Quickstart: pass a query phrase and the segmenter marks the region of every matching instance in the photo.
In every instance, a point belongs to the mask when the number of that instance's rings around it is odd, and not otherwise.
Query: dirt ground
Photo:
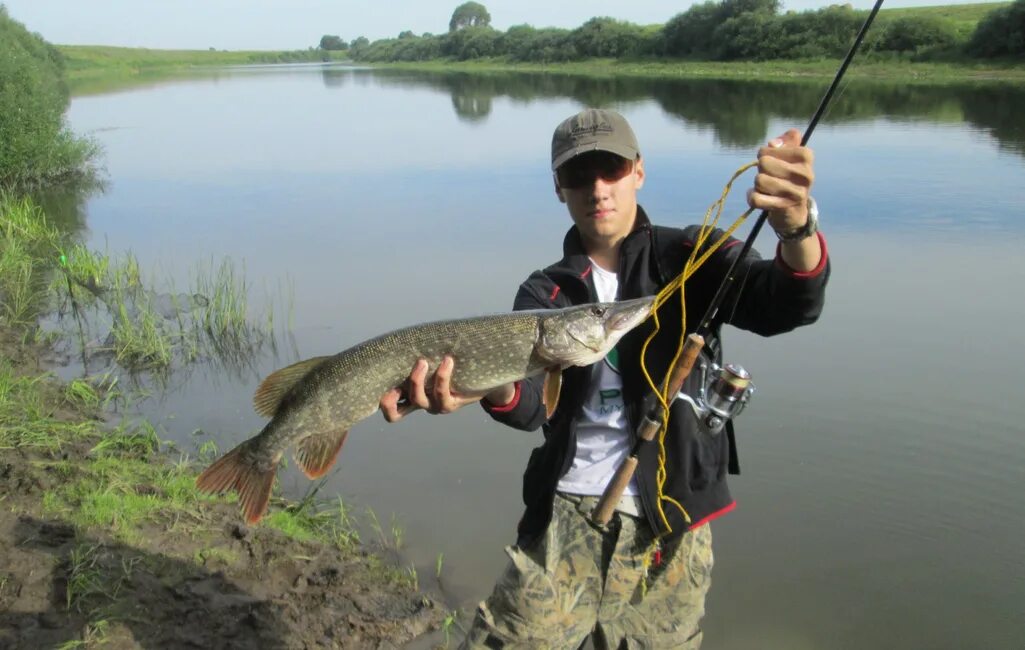
[[[439,627],[444,616],[442,608],[395,576],[398,572],[367,549],[341,551],[333,545],[297,541],[268,526],[244,527],[235,506],[221,502],[204,505],[201,527],[178,521],[153,521],[139,542],[127,545],[98,530],[81,530],[67,522],[43,515],[44,494],[66,476],[53,471],[53,453],[0,448],[0,649],[82,648],[396,648]],[[89,451],[89,445],[70,444],[55,453],[72,465]],[[26,368],[38,363],[38,357],[5,348],[6,356]],[[134,488],[141,494],[152,488],[140,484]],[[203,555],[210,548],[218,549],[217,554]]]

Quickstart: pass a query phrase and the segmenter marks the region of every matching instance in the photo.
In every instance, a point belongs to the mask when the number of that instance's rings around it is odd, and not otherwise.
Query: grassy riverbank
[[[159,69],[167,70],[184,69],[197,66],[267,64],[318,62],[347,59],[344,53],[317,50],[273,51],[173,50],[106,46],[58,45],[58,49],[64,57],[68,78],[73,79],[87,77],[93,74],[117,72],[128,73]]]
[[[318,62],[344,60],[344,53],[317,50],[269,51],[169,50],[105,46],[59,45],[58,49],[64,58],[68,83],[75,93],[101,92],[136,82],[163,79],[186,75],[199,69],[228,66]]]
[[[450,70],[469,72],[538,72],[595,76],[614,76],[669,79],[676,78],[735,78],[744,79],[833,78],[840,64],[839,60],[736,62],[674,61],[622,61],[614,59],[594,59],[589,61],[551,64],[510,63],[498,60],[457,62],[439,61],[428,62],[375,64],[375,66],[402,69],[439,71]],[[856,60],[847,71],[845,78],[871,80],[952,82],[993,80],[1002,81],[1025,81],[1025,62],[996,65],[991,64],[927,63],[893,59],[884,61],[876,60]]]
[[[193,458],[164,443],[150,423],[110,415],[113,406],[124,412],[126,400],[113,373],[61,383],[48,370],[56,339],[36,324],[53,295],[49,279],[63,272],[55,246],[62,238],[29,202],[0,199],[0,401],[0,646],[7,648],[178,647],[369,647],[407,641],[440,624],[441,611],[417,592],[416,574],[397,566],[362,544],[343,501],[324,503],[312,497],[298,504],[275,497],[269,516],[255,529],[242,525],[234,500],[199,495],[194,486],[196,471],[218,453],[212,441],[202,447],[201,458]]]

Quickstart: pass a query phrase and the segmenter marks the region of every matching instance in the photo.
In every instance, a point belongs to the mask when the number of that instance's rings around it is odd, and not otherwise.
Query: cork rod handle
[[[604,525],[608,523],[637,468],[639,450],[642,445],[653,440],[660,427],[660,418],[646,414],[637,432],[637,440],[628,458],[624,460],[605,489],[596,507],[591,515],[591,520],[598,525]],[[679,392],[691,371],[704,344],[704,338],[697,334],[690,334],[686,339],[683,350],[669,377],[667,385],[670,404]]]

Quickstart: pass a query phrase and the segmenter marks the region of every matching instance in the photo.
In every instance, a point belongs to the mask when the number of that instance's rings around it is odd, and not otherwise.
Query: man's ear
[[[566,200],[562,193],[561,188],[559,185],[557,177],[553,173],[553,177],[554,189],[556,194],[558,198],[561,203],[566,203]]]
[[[643,159],[639,157],[638,158],[635,163],[634,172],[637,176],[636,189],[640,189],[643,185],[645,177],[645,173],[643,165]]]

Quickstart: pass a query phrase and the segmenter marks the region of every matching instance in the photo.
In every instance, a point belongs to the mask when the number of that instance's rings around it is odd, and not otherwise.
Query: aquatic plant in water
[[[93,251],[50,226],[41,209],[26,198],[17,200],[0,195],[0,321],[28,332],[36,329],[54,313],[53,323],[77,339],[84,363],[102,356],[129,370],[166,370],[177,362],[184,364],[201,360],[220,362],[232,368],[244,367],[265,344],[274,347],[274,300],[268,295],[266,303],[267,316],[252,315],[244,266],[240,270],[230,258],[202,265],[193,272],[188,292],[177,292],[172,283],[146,279],[137,258],[129,252],[116,257]]]

